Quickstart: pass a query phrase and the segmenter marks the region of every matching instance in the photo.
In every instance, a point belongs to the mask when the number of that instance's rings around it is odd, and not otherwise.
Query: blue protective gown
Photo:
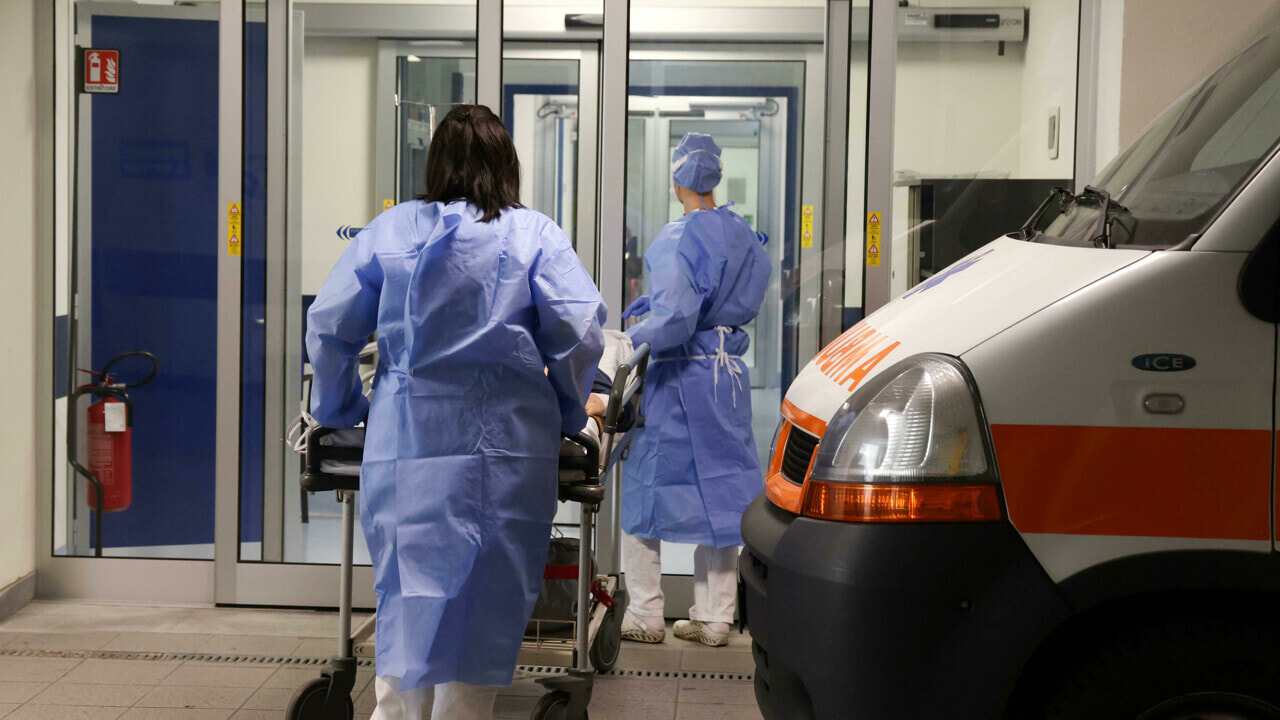
[[[757,316],[770,278],[770,260],[756,234],[742,217],[725,207],[696,211],[666,225],[644,257],[650,293],[632,306],[648,316],[628,331],[634,344],[649,343],[653,353],[642,401],[644,425],[636,434],[624,472],[623,529],[632,536],[723,548],[741,544],[740,520],[749,503],[762,491],[763,479],[753,438],[749,372],[741,359],[750,340],[741,327]]]
[[[377,675],[400,678],[403,690],[451,681],[500,686],[511,681],[521,638],[540,589],[557,500],[557,467],[561,431],[578,431],[586,421],[583,405],[603,349],[604,303],[561,229],[543,215],[527,209],[511,209],[487,224],[473,206],[413,201],[385,212],[358,235],[331,273],[309,311],[307,346],[313,368],[312,413],[322,426],[351,427],[368,417],[360,515],[375,571]],[[376,329],[380,356],[371,408],[361,394],[356,361],[358,351]]]

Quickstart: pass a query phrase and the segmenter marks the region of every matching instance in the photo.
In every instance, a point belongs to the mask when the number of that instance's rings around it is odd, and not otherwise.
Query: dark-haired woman
[[[434,701],[433,718],[491,718],[496,687],[510,684],[521,638],[539,591],[556,503],[559,434],[580,429],[586,421],[583,407],[602,349],[603,301],[560,228],[545,216],[519,206],[519,164],[512,141],[500,121],[484,106],[455,107],[440,123],[429,149],[424,197],[385,211],[358,235],[329,276],[309,312],[307,347],[314,371],[312,414],[323,426],[350,427],[368,419],[362,481],[361,519],[375,569],[378,720],[418,719]],[[357,372],[357,355],[367,336],[377,330],[380,357],[371,406],[364,400]]]

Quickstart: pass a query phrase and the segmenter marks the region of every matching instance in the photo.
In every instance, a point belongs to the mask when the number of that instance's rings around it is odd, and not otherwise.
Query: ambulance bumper
[[[740,612],[752,635],[757,699],[765,719],[839,718],[889,720],[900,718],[1001,718],[1021,669],[1042,639],[1066,617],[1066,607],[1055,587],[1010,524],[847,524],[791,516],[760,497],[747,511],[742,525],[746,549],[740,557]]]

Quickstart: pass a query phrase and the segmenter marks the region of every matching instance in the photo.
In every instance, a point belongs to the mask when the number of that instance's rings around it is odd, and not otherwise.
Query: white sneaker
[[[698,642],[711,647],[722,647],[727,645],[731,626],[727,623],[708,623],[700,621],[685,620],[675,622],[673,630],[676,637],[689,641]]]
[[[623,619],[621,633],[623,640],[652,644],[659,644],[665,642],[665,622],[655,628],[642,619],[627,611]]]

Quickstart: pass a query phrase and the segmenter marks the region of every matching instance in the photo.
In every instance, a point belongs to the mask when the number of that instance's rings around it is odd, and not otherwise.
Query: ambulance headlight
[[[1003,514],[986,425],[975,387],[966,368],[956,357],[929,354],[911,357],[886,371],[855,392],[833,417],[820,443],[803,509],[804,515],[849,521],[965,521],[999,519]]]

